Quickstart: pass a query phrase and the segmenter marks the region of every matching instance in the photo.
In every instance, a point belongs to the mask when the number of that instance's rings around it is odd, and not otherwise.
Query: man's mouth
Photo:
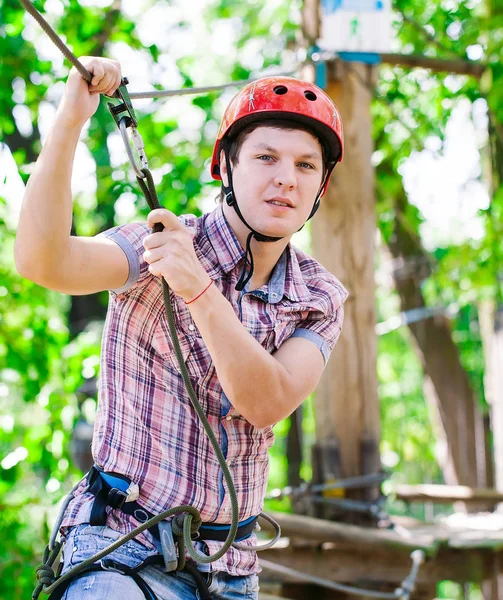
[[[267,201],[268,204],[272,204],[273,205],[282,207],[293,208],[292,204],[287,200],[285,199],[279,199],[275,198]]]

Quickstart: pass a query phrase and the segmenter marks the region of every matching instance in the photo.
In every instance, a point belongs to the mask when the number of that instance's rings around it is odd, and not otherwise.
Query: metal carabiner
[[[136,150],[140,158],[142,166],[141,168],[137,165],[131,146],[127,132],[128,125],[127,123],[128,117],[124,116],[118,122],[120,134],[123,140],[130,163],[137,177],[144,179],[145,175],[141,169],[142,168],[148,169],[148,161],[144,149],[143,141],[137,129],[131,125],[131,137]]]
[[[123,78],[119,87],[115,92],[114,96],[120,99],[122,103],[115,105],[109,102],[107,106],[119,128],[120,133],[127,152],[128,158],[132,166],[136,176],[142,179],[146,176],[141,169],[148,169],[148,162],[142,138],[137,129],[137,120],[126,86],[129,83],[127,78]],[[131,136],[133,143],[141,162],[141,167],[138,166],[133,154],[127,131],[127,127],[131,128]]]

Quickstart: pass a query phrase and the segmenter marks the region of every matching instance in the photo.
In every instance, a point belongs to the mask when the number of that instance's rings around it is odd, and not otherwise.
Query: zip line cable
[[[251,78],[243,80],[238,80],[218,85],[211,86],[175,89],[173,90],[157,90],[142,92],[130,92],[129,95],[131,99],[135,99],[160,98],[176,96],[198,94],[219,91],[238,86],[243,86],[254,81],[266,73],[261,73],[261,74]],[[293,76],[297,73],[298,69],[287,72],[267,72],[267,76]],[[303,65],[299,65],[299,68]]]
[[[344,60],[345,64],[351,63],[338,53],[334,51],[319,51],[298,62],[296,68],[285,71],[274,72],[267,70],[247,79],[232,81],[217,85],[175,89],[171,90],[153,90],[141,92],[129,92],[130,99],[147,99],[162,98],[185,95],[192,95],[220,91],[237,86],[243,86],[263,76],[296,76],[301,68],[309,64],[320,66],[331,60],[339,59]],[[79,72],[87,83],[91,83],[92,75],[66,45],[34,6],[30,0],[19,0],[25,9],[39,24],[56,46],[68,60]],[[404,21],[422,31],[432,43],[452,54],[452,49],[441,47],[439,42],[426,31],[422,26],[406,15],[402,14]],[[401,122],[399,117],[394,114],[395,118]],[[371,90],[375,98],[375,90]]]

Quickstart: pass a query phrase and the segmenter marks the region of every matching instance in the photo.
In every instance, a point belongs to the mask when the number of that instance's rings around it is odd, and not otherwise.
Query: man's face
[[[323,172],[322,148],[317,138],[306,131],[281,129],[267,126],[263,126],[252,131],[245,139],[240,150],[237,164],[233,165],[232,172],[234,190],[240,210],[251,227],[262,234],[277,237],[291,236],[303,225],[309,216],[322,182]],[[226,213],[234,229],[246,235],[248,231],[237,217],[236,212],[232,209]],[[224,182],[227,182],[224,160],[221,164]]]

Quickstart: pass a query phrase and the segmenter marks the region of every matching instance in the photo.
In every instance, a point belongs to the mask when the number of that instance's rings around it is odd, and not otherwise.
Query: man
[[[136,223],[118,227],[93,238],[70,237],[72,206],[70,183],[75,148],[84,123],[96,111],[101,93],[112,94],[121,81],[120,65],[114,61],[87,57],[81,60],[93,76],[90,86],[72,69],[56,119],[27,187],[14,252],[19,273],[43,286],[73,295],[110,290],[110,304],[103,339],[98,409],[93,442],[94,472],[82,482],[65,513],[61,531],[65,537],[64,570],[92,556],[151,515],[178,505],[194,505],[201,513],[203,522],[225,529],[231,518],[229,494],[220,467],[185,390],[167,327],[160,278],[169,283],[182,352],[191,380],[231,472],[238,498],[241,542],[251,550],[232,548],[203,575],[213,599],[257,598],[259,565],[253,548],[256,538],[247,528],[262,509],[268,470],[267,450],[273,442],[272,425],[291,414],[315,388],[341,329],[346,291],[337,279],[310,257],[290,245],[290,238],[315,213],[336,163],[342,158],[342,128],[338,111],[325,93],[311,84],[288,78],[265,78],[248,85],[236,95],[224,115],[210,166],[213,177],[222,180],[222,202],[210,215],[177,217],[165,209],[151,211],[146,225]],[[148,597],[129,578],[111,570],[85,574],[71,583],[64,598],[121,600]],[[139,573],[160,600],[197,598],[196,579],[186,572],[165,572],[157,566],[147,566]],[[159,537],[147,531],[109,555],[123,564],[134,567],[160,551]],[[116,509],[112,501],[98,503],[102,487],[111,473],[139,486],[136,501]],[[210,534],[195,543],[201,552],[213,555],[223,543]],[[150,233],[156,222],[165,226],[162,232]]]

